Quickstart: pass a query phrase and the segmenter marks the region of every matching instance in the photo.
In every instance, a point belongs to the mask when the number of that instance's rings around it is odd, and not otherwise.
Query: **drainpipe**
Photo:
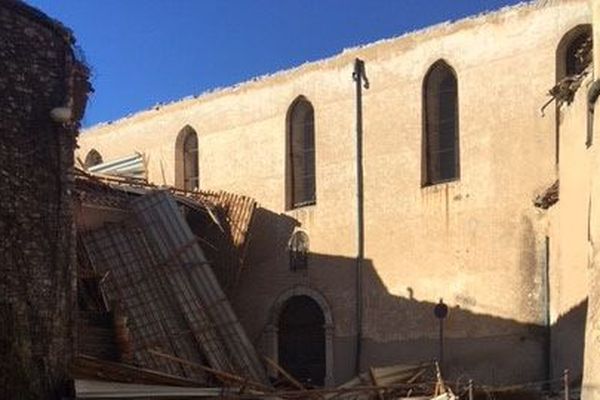
[[[552,349],[551,332],[551,318],[550,295],[551,294],[550,287],[550,239],[547,235],[545,238],[544,273],[543,279],[544,285],[544,326],[545,330],[544,341],[544,356],[545,380],[550,381],[552,377],[552,360],[551,353]]]
[[[355,81],[356,93],[356,185],[357,207],[357,246],[356,269],[356,326],[357,330],[356,341],[356,355],[355,372],[357,376],[360,372],[361,366],[362,342],[362,306],[362,296],[363,288],[362,275],[364,256],[364,201],[363,178],[363,129],[362,106],[362,88],[368,89],[369,83],[365,71],[364,61],[356,58],[354,63],[353,80]]]

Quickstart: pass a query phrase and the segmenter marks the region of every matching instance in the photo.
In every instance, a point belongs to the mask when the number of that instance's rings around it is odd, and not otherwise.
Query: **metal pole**
[[[468,384],[468,399],[470,400],[474,400],[473,379],[469,379]]]
[[[550,238],[546,235],[545,242],[545,246],[544,279],[544,320],[545,326],[544,347],[545,380],[550,381],[552,377],[551,339],[551,325],[550,302]],[[550,388],[549,383],[546,387]]]
[[[444,321],[445,320],[441,319],[439,321],[439,360],[441,368],[443,369],[444,361],[444,331],[443,327]]]
[[[443,301],[443,299],[440,299],[438,304],[434,308],[434,313],[435,317],[439,320],[439,365],[442,370],[444,366],[444,334],[443,323],[448,314],[448,309],[447,305]]]
[[[569,370],[567,369],[565,369],[563,374],[564,394],[564,400],[568,400],[570,399],[569,386]]]
[[[364,80],[364,88],[368,89],[368,80],[365,73],[364,61],[356,58],[354,63],[353,80],[355,81],[356,95],[356,185],[357,207],[357,247],[356,270],[356,326],[357,330],[356,345],[356,354],[355,373],[359,375],[361,364],[362,340],[362,267],[364,257],[364,233],[363,168],[363,128],[362,105],[362,100],[363,78]]]

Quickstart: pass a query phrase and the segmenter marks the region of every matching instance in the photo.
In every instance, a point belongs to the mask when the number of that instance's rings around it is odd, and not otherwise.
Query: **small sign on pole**
[[[435,317],[439,320],[439,363],[443,368],[444,354],[444,328],[443,324],[444,320],[447,316],[448,312],[448,307],[443,301],[440,297],[439,303],[434,307],[434,313]]]

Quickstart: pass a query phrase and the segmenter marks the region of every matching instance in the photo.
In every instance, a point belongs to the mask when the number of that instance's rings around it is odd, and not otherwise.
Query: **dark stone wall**
[[[66,369],[74,351],[75,246],[72,204],[71,200],[73,156],[78,128],[90,87],[87,82],[87,69],[74,58],[72,34],[57,22],[19,1],[0,0],[0,355],[0,399],[59,398],[64,388]],[[50,116],[51,109],[70,104],[73,110],[73,122],[54,122]]]

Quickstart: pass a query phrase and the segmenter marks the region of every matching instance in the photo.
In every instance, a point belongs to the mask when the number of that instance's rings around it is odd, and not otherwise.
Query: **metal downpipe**
[[[364,200],[363,177],[363,128],[362,105],[362,88],[368,89],[369,83],[365,73],[364,61],[356,58],[354,64],[353,79],[355,83],[356,93],[356,183],[357,209],[357,246],[356,269],[356,326],[357,330],[356,337],[356,355],[355,372],[357,376],[360,372],[361,368],[362,346],[362,336],[363,306],[362,302],[363,286],[362,278],[364,255]]]

